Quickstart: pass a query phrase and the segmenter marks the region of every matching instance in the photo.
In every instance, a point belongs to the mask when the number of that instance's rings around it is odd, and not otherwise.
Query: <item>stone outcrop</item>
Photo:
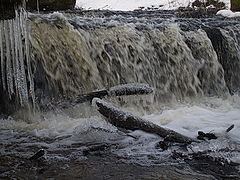
[[[45,0],[38,0],[39,3],[39,5],[37,4],[37,0],[28,0],[27,5],[27,9],[30,10],[37,10],[39,7],[39,10],[43,11],[44,10],[48,11],[63,10],[73,9],[75,7],[76,1],[76,0]]]
[[[231,2],[231,10],[234,11],[240,11],[240,0],[233,0],[229,1]]]

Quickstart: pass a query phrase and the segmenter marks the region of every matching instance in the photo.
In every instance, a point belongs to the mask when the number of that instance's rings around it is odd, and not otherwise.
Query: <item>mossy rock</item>
[[[231,4],[231,10],[234,11],[240,11],[240,0],[230,0]]]

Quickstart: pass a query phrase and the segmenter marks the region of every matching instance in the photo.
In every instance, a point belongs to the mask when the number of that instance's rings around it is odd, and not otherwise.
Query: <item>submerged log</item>
[[[94,98],[92,103],[95,103],[97,107],[99,112],[105,117],[107,118],[107,121],[117,127],[132,130],[142,130],[146,132],[156,134],[164,138],[168,141],[187,144],[197,141],[197,140],[191,138],[183,135],[172,130],[163,128],[163,127],[157,125],[129,113],[123,111],[115,107],[109,103],[105,101],[98,98]]]

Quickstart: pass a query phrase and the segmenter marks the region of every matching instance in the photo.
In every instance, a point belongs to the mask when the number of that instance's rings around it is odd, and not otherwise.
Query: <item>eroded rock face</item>
[[[234,11],[240,11],[240,0],[233,0],[229,1],[231,2],[231,10]]]
[[[39,5],[37,5],[37,0],[28,0],[27,7],[28,10],[37,10],[39,6],[39,10],[45,10],[49,11],[56,10],[64,10],[73,9],[75,7],[76,1],[76,0],[45,0],[39,0]]]

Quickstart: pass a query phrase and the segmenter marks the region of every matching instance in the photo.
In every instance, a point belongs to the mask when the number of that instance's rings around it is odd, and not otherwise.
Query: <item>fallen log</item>
[[[103,98],[107,96],[109,97],[120,96],[139,95],[145,95],[153,93],[153,88],[151,88],[148,84],[140,83],[129,83],[131,84],[127,84],[119,85],[115,86],[108,89],[95,91],[85,94],[78,95],[64,101],[54,102],[52,102],[46,105],[47,104],[40,105],[40,109],[43,111],[53,110],[57,108],[64,109],[75,106],[75,105],[87,102],[92,102],[93,98]]]
[[[196,142],[197,140],[191,138],[183,135],[172,130],[163,128],[163,127],[157,125],[143,119],[127,112],[125,112],[121,110],[107,102],[98,98],[94,98],[93,100],[93,104],[97,105],[98,110],[103,116],[107,118],[107,121],[117,127],[132,130],[142,130],[146,132],[156,134],[164,138],[168,141],[173,142],[188,144],[193,143],[191,142]]]
[[[106,96],[123,96],[136,95],[140,95],[149,94],[153,92],[153,90],[148,84],[138,83],[133,83],[129,84],[126,84],[114,86],[110,88],[105,90],[101,90],[93,92],[91,92],[87,94],[80,95],[75,98],[71,101],[71,103],[75,103],[77,104],[87,102],[91,102],[93,98],[102,98]]]
[[[54,103],[53,101],[50,105],[46,106],[45,107],[44,105],[42,110],[46,110],[53,109],[57,107],[61,109],[63,109],[71,107],[76,105],[79,104],[87,102],[92,102],[93,98],[103,98],[107,96],[109,97],[120,96],[139,95],[145,95],[153,93],[153,88],[151,88],[148,84],[138,83],[130,83],[132,84],[127,84],[119,85],[112,87],[108,89],[95,91],[85,94],[78,95],[73,98],[67,100],[63,102],[62,101],[60,102]]]

